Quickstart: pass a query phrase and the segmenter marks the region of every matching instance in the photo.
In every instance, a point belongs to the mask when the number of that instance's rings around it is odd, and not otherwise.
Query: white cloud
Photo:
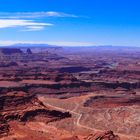
[[[9,28],[22,27],[26,29],[35,30],[41,30],[45,28],[47,26],[51,26],[54,24],[48,23],[38,22],[30,20],[26,20],[14,19],[0,19],[0,28]]]
[[[5,19],[20,19],[24,18],[25,19],[38,18],[53,17],[70,17],[74,18],[79,17],[73,14],[71,14],[60,12],[50,11],[46,12],[42,11],[44,12],[18,12],[12,13],[4,12],[0,12],[0,18]]]
[[[44,12],[13,12],[15,13],[11,12],[0,12],[0,28],[12,28],[19,27],[23,27],[25,28],[21,31],[36,31],[45,29],[46,26],[51,26],[54,24],[49,23],[39,22],[35,21],[39,18],[54,17],[70,17],[75,18],[78,16],[71,14],[67,14],[67,13],[51,11],[46,12],[42,11]]]
[[[25,29],[21,31],[37,31],[45,29],[45,27],[43,26],[27,26],[26,29]]]
[[[51,11],[50,12],[46,12],[46,15],[52,17],[71,17],[76,18],[79,17],[73,14],[69,14],[61,12],[57,12]]]
[[[37,31],[45,29],[45,27],[54,25],[50,23],[40,22],[36,21],[39,19],[42,19],[43,22],[44,18],[51,17],[69,17],[74,18],[78,17],[78,16],[71,14],[69,14],[61,12],[50,11],[46,12],[42,11],[43,12],[0,12],[0,29],[3,28],[11,28],[22,27],[21,31]]]

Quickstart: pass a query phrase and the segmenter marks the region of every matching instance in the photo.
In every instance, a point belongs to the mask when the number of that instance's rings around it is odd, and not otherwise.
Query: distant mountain
[[[17,44],[6,46],[0,46],[2,48],[6,48],[4,47],[9,48],[61,48],[63,47],[53,45],[45,44],[30,44],[24,43],[26,44],[22,43],[24,44],[20,43],[18,44]]]
[[[20,44],[15,44],[10,46],[21,47],[47,47],[51,45],[46,44],[32,44],[22,43],[18,43]]]
[[[42,44],[38,44],[24,43],[18,43],[20,44],[16,44],[7,46],[0,46],[0,48],[5,48],[3,47],[10,48],[8,47],[13,48],[58,48],[56,49],[63,48],[71,48],[75,49],[73,48],[78,49],[80,48],[83,49],[87,48],[85,49],[90,48],[88,49],[93,48],[95,49],[96,48],[99,49],[97,48],[104,49],[124,49],[128,48],[129,49],[136,48],[140,48],[140,47],[132,46],[120,46],[106,45],[92,46],[64,46],[56,45]]]

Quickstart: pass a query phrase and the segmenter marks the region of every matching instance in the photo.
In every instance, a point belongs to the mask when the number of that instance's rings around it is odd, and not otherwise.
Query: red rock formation
[[[77,137],[79,136],[73,136],[73,137],[62,139],[63,140],[81,140]]]
[[[50,110],[50,109],[45,107],[42,102],[38,100],[38,99],[34,94],[30,94],[23,92],[8,92],[10,93],[2,94],[0,96],[0,132],[0,136],[3,136],[3,134],[7,134],[10,130],[9,131],[10,123],[11,121],[24,122],[26,122],[25,123],[30,121],[34,122],[35,121],[39,122],[43,122],[47,123],[55,121],[69,117],[71,117],[71,114],[68,112],[62,112],[54,110]]]
[[[0,115],[0,136],[7,134],[9,131],[9,126],[6,121],[3,117],[4,116]]]
[[[114,134],[113,131],[107,131],[103,133],[91,134],[87,137],[86,136],[85,140],[120,140],[120,137],[119,136]]]

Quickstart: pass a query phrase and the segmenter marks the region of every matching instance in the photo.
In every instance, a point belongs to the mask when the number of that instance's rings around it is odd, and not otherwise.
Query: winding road
[[[82,117],[83,114],[75,112],[78,108],[79,106],[79,104],[76,104],[76,107],[72,110],[62,108],[52,105],[49,103],[47,103],[43,101],[44,105],[48,107],[50,107],[63,112],[70,112],[72,114],[76,115],[77,117],[76,125],[79,127],[84,128],[82,129],[86,129],[92,131],[99,132],[103,132],[105,131],[94,128],[89,127],[81,124],[80,121]],[[128,138],[128,140],[140,140],[140,138],[135,136],[127,135],[119,133],[115,133],[118,135],[122,137]]]

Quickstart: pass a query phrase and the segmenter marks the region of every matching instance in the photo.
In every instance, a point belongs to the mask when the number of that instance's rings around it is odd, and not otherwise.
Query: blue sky
[[[91,45],[115,45],[136,46],[140,46],[140,0],[1,0],[0,5],[0,44],[25,43],[47,43],[57,45],[84,45],[82,46]]]

